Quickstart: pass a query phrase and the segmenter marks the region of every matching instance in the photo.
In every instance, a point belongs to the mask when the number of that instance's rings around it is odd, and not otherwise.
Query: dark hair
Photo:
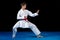
[[[26,2],[22,2],[20,5],[22,6],[26,5]]]

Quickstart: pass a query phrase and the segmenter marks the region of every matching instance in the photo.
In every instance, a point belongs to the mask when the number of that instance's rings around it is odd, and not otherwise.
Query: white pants
[[[39,35],[41,32],[38,30],[38,28],[36,27],[36,25],[33,24],[34,24],[28,21],[28,22],[27,21],[19,21],[13,26],[13,35],[15,35],[17,31],[17,28],[21,27],[20,28],[30,28],[34,32],[35,35]],[[22,27],[24,25],[24,26],[26,26],[26,27]],[[24,25],[24,24],[26,24],[26,25]],[[25,22],[25,23],[24,22]],[[23,24],[23,25],[22,24]],[[21,26],[22,25],[22,26]]]

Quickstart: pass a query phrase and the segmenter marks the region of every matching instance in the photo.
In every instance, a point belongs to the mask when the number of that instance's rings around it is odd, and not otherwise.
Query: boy
[[[28,21],[27,17],[28,15],[32,17],[38,16],[39,10],[35,13],[33,15],[31,11],[27,10],[26,9],[26,3],[21,3],[21,8],[18,12],[17,16],[17,20],[19,20],[13,27],[13,33],[12,37],[14,38],[16,34],[17,30],[17,28],[20,28],[18,27],[23,28],[30,28],[35,34],[38,38],[43,37],[39,34],[41,33],[36,26],[37,25],[35,25],[32,23]]]

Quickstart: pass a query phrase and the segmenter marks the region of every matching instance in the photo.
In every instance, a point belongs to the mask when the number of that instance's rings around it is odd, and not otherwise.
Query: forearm
[[[38,13],[34,13],[34,14],[29,15],[32,17],[38,16]]]

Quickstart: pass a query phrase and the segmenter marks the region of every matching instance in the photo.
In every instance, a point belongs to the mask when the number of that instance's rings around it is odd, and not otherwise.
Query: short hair
[[[22,2],[20,5],[22,6],[26,5],[26,2]]]

